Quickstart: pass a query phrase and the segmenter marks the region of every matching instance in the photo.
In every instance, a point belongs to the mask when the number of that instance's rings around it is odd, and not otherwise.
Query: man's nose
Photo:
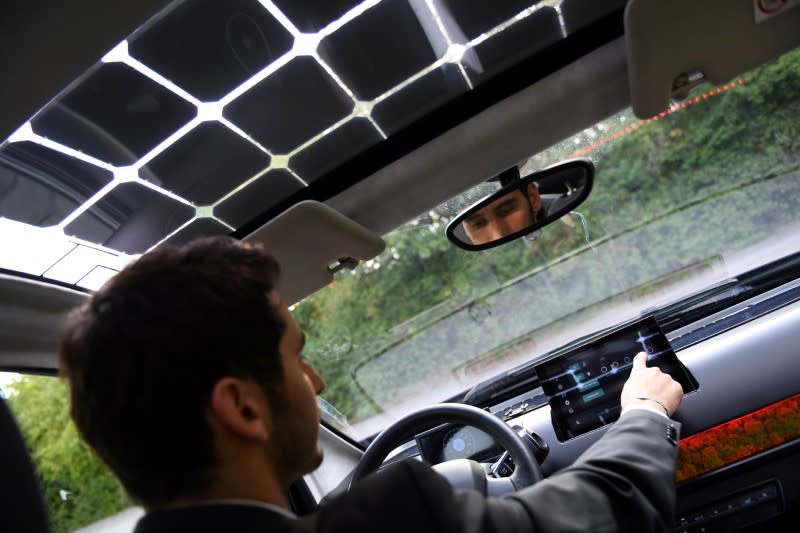
[[[322,377],[310,363],[306,362],[305,361],[306,373],[310,380],[314,389],[316,394],[320,394],[326,387],[326,383]]]
[[[504,232],[504,228],[502,223],[496,221],[490,224],[489,229],[488,235],[489,239],[487,242],[492,242],[498,240],[507,234]]]

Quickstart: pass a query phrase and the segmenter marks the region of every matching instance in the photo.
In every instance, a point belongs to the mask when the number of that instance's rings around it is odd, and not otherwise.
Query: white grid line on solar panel
[[[146,250],[145,254],[150,251],[159,245],[167,241],[182,231],[196,220],[199,218],[195,215],[195,216],[188,220],[177,228],[171,232],[165,237],[163,238]]]
[[[266,168],[260,171],[231,190],[215,202],[211,207],[217,207],[259,179],[272,170],[286,170],[304,186],[309,185],[293,172],[288,166],[288,157],[284,156],[275,156],[274,159],[278,159],[278,166],[271,164]]]
[[[219,101],[224,107],[262,81],[296,57],[293,49],[281,56],[254,75],[222,97]]]
[[[203,206],[203,208],[211,208],[213,214],[213,208],[219,205],[245,188],[262,177],[271,170],[280,169],[286,170],[291,176],[297,180],[304,186],[308,186],[308,184],[287,166],[283,166],[277,167],[269,166],[247,180],[225,195],[212,205],[208,206]],[[195,217],[189,222],[202,218],[208,218],[217,221],[232,231],[237,229],[226,222],[226,221],[212,214],[211,216],[199,216],[199,208],[197,208]],[[173,237],[183,226],[182,227],[163,238],[151,247],[149,250],[153,249]]]
[[[196,208],[195,216],[194,216],[179,227],[148,248],[145,253],[149,252],[164,243],[167,242],[193,223],[198,220],[213,220],[224,226],[231,231],[235,231],[236,229],[223,220],[213,215],[209,216],[199,214],[200,209],[203,209],[214,206],[203,206]]]
[[[198,107],[201,102],[179,86],[138,60],[132,57],[129,53],[129,49],[127,40],[119,44],[100,60],[104,63],[111,63],[118,62],[123,63],[187,101]]]
[[[143,66],[137,71],[198,106],[200,102],[165,78],[128,54],[127,41],[113,49],[104,59],[113,59],[120,60],[135,69],[131,63]],[[133,165],[137,169],[142,167],[168,148],[207,117],[194,119],[175,132]],[[465,51],[471,48],[542,8],[555,3],[544,1],[523,11],[486,33],[474,39],[465,45]],[[376,104],[401,90],[446,62],[441,58],[373,100],[369,110]],[[257,79],[261,81],[279,69],[273,68],[276,63],[286,64],[292,52],[289,52],[246,81],[213,105],[224,105],[232,94],[237,93],[243,94],[242,87],[249,86],[252,80]],[[356,116],[364,116],[363,111],[356,113],[354,107],[354,112],[319,133],[289,153],[288,157],[295,155],[309,146],[317,142]],[[102,167],[114,170],[112,166],[58,143],[50,143],[48,147]],[[312,56],[350,97],[357,107],[359,102],[330,66],[315,53]],[[222,123],[269,155],[270,151],[256,142],[245,132],[225,119]],[[352,12],[362,13],[380,2],[364,2],[340,18],[351,20],[356,17],[348,16]],[[256,179],[252,178],[220,199],[216,205]],[[369,121],[385,140],[386,135],[372,117],[368,116]],[[167,195],[189,205],[194,204],[166,191]],[[262,174],[273,168],[290,168],[271,164]],[[292,170],[292,175],[305,185],[308,184]],[[84,203],[94,203],[96,194]],[[273,9],[278,10],[271,2],[267,2]],[[442,26],[442,33],[448,38],[446,32]],[[80,206],[76,211],[84,212]],[[426,5],[432,6],[429,0]],[[437,23],[441,25],[441,17]],[[144,182],[147,187],[150,182]],[[294,35],[300,34],[295,30]],[[459,64],[462,71],[463,65]]]
[[[301,54],[296,47],[230,92],[219,101],[224,107],[278,70],[274,65],[280,62],[282,66],[300,55],[309,55],[319,64],[356,105],[360,102],[338,75],[315,51],[310,55],[304,46]],[[315,34],[301,34],[271,1],[260,1],[272,14],[281,13],[282,17],[276,17],[292,35],[301,39],[312,35],[318,37],[314,39],[317,43],[325,36],[333,32],[330,28],[338,29],[370,8],[381,2],[375,1],[364,2]],[[466,51],[488,38],[502,30],[525,18],[549,2],[541,2],[533,6],[465,45]],[[441,58],[373,100],[373,104],[377,103],[401,90],[428,73],[441,66],[442,62]],[[356,116],[364,116],[352,114],[327,128],[288,153],[291,157],[336,130],[340,126]],[[452,44],[437,12],[429,0],[426,0],[444,36]],[[473,84],[460,61],[456,62],[469,88],[473,89]],[[366,117],[383,139],[388,137],[372,117]],[[245,138],[252,141],[245,131]],[[267,153],[272,155],[269,151],[258,145]]]
[[[326,72],[347,95],[352,100],[354,104],[358,101],[351,89],[344,83],[336,72],[328,64],[325,60],[323,60],[315,51],[311,56]]]
[[[106,63],[115,62],[120,62],[125,64],[179,96],[197,107],[197,116],[200,122],[214,120],[223,124],[237,133],[242,131],[224,118],[222,114],[224,105],[220,102],[202,102],[174,83],[130,55],[127,41],[123,41],[101,60]],[[140,168],[156,157],[199,124],[197,120],[192,120],[160,144],[136,163]],[[268,150],[245,134],[240,135],[264,153],[271,154]],[[185,127],[191,124],[191,128]]]
[[[325,28],[321,29],[318,33],[321,37],[321,39],[338,31],[342,27],[364,13],[369,9],[378,5],[381,0],[367,0],[352,8],[338,19],[328,24]]]
[[[446,63],[451,62],[457,64],[469,88],[473,89],[473,85],[460,60],[452,61],[446,57],[450,50],[449,46],[441,58],[369,102],[359,101],[329,65],[315,52],[308,54],[308,42],[319,43],[323,37],[330,34],[380,2],[380,0],[364,2],[315,34],[302,34],[288,20],[272,2],[260,1],[272,14],[279,13],[284,17],[275,16],[292,35],[306,41],[299,49],[295,47],[276,62],[283,59],[285,64],[299,55],[311,55],[346,93],[354,101],[354,108],[352,112],[296,148],[283,157],[273,155],[263,147],[258,146],[273,157],[268,167],[244,182],[219,199],[213,206],[219,205],[260,178],[273,169],[286,169],[306,187],[307,183],[288,166],[288,159],[322,139],[356,117],[366,117],[384,139],[388,138],[371,116],[371,111],[374,105],[396,93]],[[464,45],[461,56],[482,42],[529,16],[543,7],[547,7],[551,4],[560,5],[561,0],[555,2],[541,2],[525,10]],[[271,67],[274,62],[229,93],[218,102],[225,106],[240,96],[278,70]],[[439,28],[449,45],[453,44],[431,0],[425,0]],[[245,132],[226,120],[226,125],[243,137],[256,144]],[[168,240],[197,218],[195,218],[154,245],[151,249]],[[560,9],[558,11],[562,34],[566,35]]]
[[[79,206],[57,225],[57,227],[63,230],[68,225],[91,208],[95,203],[101,199],[121,182],[116,177],[116,172],[115,177],[108,183],[96,192]]]
[[[437,54],[441,58],[449,56],[454,44],[457,44],[447,29],[442,16],[436,7],[434,0],[424,0],[426,6],[436,24],[439,31],[444,38],[447,45],[447,49]],[[455,63],[459,65],[459,71],[468,87],[471,91],[473,88],[473,84],[466,71],[466,70],[460,62],[460,56]],[[448,22],[453,26],[454,30],[460,32],[458,42],[464,42],[466,38],[450,16]]]
[[[195,207],[192,203],[158,186],[136,176],[124,176],[130,169],[123,170],[66,146],[34,134],[29,121],[9,138],[9,142],[31,140],[59,152],[114,172],[114,180],[88,199],[58,226],[62,228],[82,214],[120,183],[135,182],[187,205]],[[208,120],[218,121],[271,156],[273,161],[269,166],[222,197],[213,205],[218,205],[271,170],[277,168],[284,168],[305,187],[306,182],[287,165],[289,156],[274,156],[265,148],[248,136],[245,132],[214,112],[214,117],[205,116],[194,119],[171,135],[132,166],[138,169],[169,147],[199,123]],[[161,75],[129,55],[126,40],[104,57],[105,61],[119,60],[198,107],[198,114],[203,103]],[[217,102],[211,102],[220,108],[237,98],[278,70],[298,55],[293,48],[227,94]],[[289,155],[293,155],[331,133],[356,116],[364,116],[363,107],[355,112],[360,102],[332,69],[315,53],[311,54],[355,103],[354,112],[292,151]],[[561,0],[549,1],[545,0],[523,11],[464,45],[464,53],[544,7],[560,7]],[[447,62],[452,62],[458,65],[470,89],[472,84],[460,60],[450,61],[441,58],[376,98],[366,107],[369,113],[374,105],[396,93]],[[315,34],[315,38],[306,38],[304,46],[308,49],[308,42],[318,41],[331,34],[369,9],[379,4],[381,0],[368,0],[360,4]],[[262,4],[294,37],[309,35],[300,33],[274,4],[263,0]],[[427,1],[448,43],[452,42],[434,6]],[[367,118],[384,139],[385,134],[371,116]],[[202,218],[197,216],[159,242],[163,242],[193,221]],[[566,35],[561,9],[556,9],[562,29],[562,35]],[[223,220],[213,217],[208,217],[226,226],[231,227]]]
[[[192,130],[204,121],[199,117],[195,117],[174,132],[134,163],[131,166],[137,170],[143,167]]]
[[[232,226],[225,221],[217,217],[212,214],[212,216],[206,217],[205,218],[214,220],[215,221],[226,227],[226,228],[232,232],[236,230],[236,228]],[[203,218],[198,216],[196,219]]]
[[[524,10],[500,24],[473,39],[466,44],[467,48],[473,48],[515,24],[527,18],[534,13],[540,10],[548,7],[552,8],[556,5],[560,5],[563,0],[551,0],[553,1],[542,0],[542,1]]]
[[[287,166],[275,166],[271,165],[260,171],[253,176],[244,181],[212,204],[212,207],[216,207],[220,205],[236,194],[250,185],[272,170],[285,170],[300,183],[304,186],[308,186],[308,184],[298,176]]]
[[[272,2],[268,0],[259,0],[259,3],[283,26],[294,38],[301,34],[301,33],[285,14]]]
[[[167,242],[186,228],[196,221],[201,220],[213,220],[231,231],[235,231],[236,229],[225,221],[212,214],[210,215],[200,214],[200,211],[210,208],[213,210],[213,206],[201,206],[195,208],[195,215],[190,219],[148,248],[145,253],[149,252],[164,243]]]
[[[485,34],[478,37],[464,46],[466,51],[506,28],[519,21],[524,19],[532,13],[544,7],[560,4],[560,0],[557,2],[541,2],[521,12],[507,21],[499,25]],[[294,49],[246,81],[220,100],[219,104],[226,105],[251,88],[251,81],[256,80],[261,81],[279,69],[271,68],[282,59],[290,60],[297,56]],[[376,103],[401,90],[421,77],[438,67],[442,64],[439,59],[438,61],[402,82],[382,95],[372,101]],[[315,53],[311,55],[348,96],[357,104],[358,101],[352,92],[331,67]],[[338,128],[335,124],[313,137],[288,154],[294,155]],[[361,4],[340,18],[349,21],[356,17],[350,15],[356,12],[358,14],[363,13],[368,8],[378,4],[380,2],[366,2]],[[446,31],[442,22],[441,18],[430,0],[426,0],[426,4],[429,8],[437,21],[440,30],[447,40],[449,44],[453,44]],[[143,74],[150,77],[150,72],[159,78],[153,80],[161,83],[160,79],[168,82],[161,84],[171,90],[179,89],[164,78],[150,69],[145,67]],[[472,83],[460,61],[460,56],[458,61],[452,61],[457,64],[469,87],[472,88]],[[280,10],[270,2],[261,2],[273,15]],[[387,138],[385,134],[376,122],[370,117],[366,117],[383,138]],[[299,33],[289,21],[288,25],[282,22],[293,35],[309,35]],[[170,145],[165,143],[158,152],[146,155],[148,161]],[[258,143],[254,143],[261,149],[269,154],[271,153]],[[245,133],[245,138],[252,142],[254,141]],[[190,100],[198,101],[195,98],[187,94]],[[124,50],[123,58],[127,56],[127,49]],[[338,126],[347,121],[346,120],[338,122]],[[336,22],[329,24],[329,27],[333,26]],[[246,91],[241,89],[247,87]],[[317,35],[322,34],[321,30]],[[352,118],[352,115],[345,118]],[[172,139],[173,142],[178,139]]]
[[[136,65],[143,67],[137,71],[198,106],[199,101],[153,70],[131,57],[128,52],[127,42],[123,42],[112,50],[104,59],[121,61],[136,69]],[[486,33],[467,43],[465,50],[471,48],[543,7],[560,4],[560,0],[556,2],[541,2],[525,10]],[[141,168],[191,130],[201,121],[193,119],[135,163],[136,168]],[[373,100],[373,105],[394,94],[443,64],[441,58]],[[288,154],[291,157],[334,131],[340,126],[356,116],[364,116],[363,111],[357,114],[353,113],[316,135]],[[261,77],[265,78],[278,69],[269,69],[290,54],[286,54],[239,86],[218,102],[209,104],[224,105],[232,93],[238,93],[240,88],[250,85],[250,81]],[[315,53],[311,56],[318,62],[357,105],[359,102],[330,66]],[[227,120],[223,121],[217,119],[235,132],[255,145],[267,154],[272,155],[269,151]],[[355,12],[362,13],[380,2],[365,2],[344,15],[341,19],[351,20],[355,17],[347,16]],[[435,8],[430,0],[426,0],[426,4],[434,15],[442,33],[451,45],[451,41]],[[371,116],[366,116],[382,137],[386,138],[385,134]],[[270,2],[263,2],[274,16],[273,11],[280,11]],[[295,35],[299,34],[292,24],[290,30]],[[97,164],[97,160],[91,157],[89,162]],[[53,148],[62,152],[60,145]],[[270,168],[281,168],[271,165]],[[466,81],[471,85],[467,76]],[[459,64],[463,72],[463,65]],[[206,116],[202,120],[209,120]],[[333,26],[335,22],[328,26]]]
[[[243,130],[225,118],[223,117],[216,120],[222,124],[235,133],[255,146],[260,150],[270,156],[272,161],[275,157],[268,149],[252,138]]]
[[[561,37],[566,39],[567,35],[566,24],[564,19],[563,14],[561,7],[561,4],[563,0],[559,0],[557,5],[552,6],[555,11],[557,15],[561,31]]]
[[[119,185],[126,183],[135,183],[152,190],[160,194],[176,201],[182,204],[195,208],[194,204],[180,196],[138,176],[138,168],[134,166],[129,166],[125,167],[113,167],[113,179],[84,202],[57,225],[56,226],[63,229],[85,213],[112,191]]]
[[[114,166],[75,149],[37,134],[33,130],[30,121],[27,125],[16,132],[20,135],[15,134],[12,141],[11,137],[8,142],[20,142],[29,141],[43,146],[60,153],[93,165],[103,169],[113,171],[115,167]]]

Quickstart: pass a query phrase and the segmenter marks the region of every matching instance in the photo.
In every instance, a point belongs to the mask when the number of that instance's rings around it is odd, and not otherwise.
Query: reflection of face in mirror
[[[473,244],[482,244],[495,241],[529,227],[537,221],[537,216],[541,208],[541,199],[536,185],[532,183],[511,191],[472,214],[463,220],[462,224],[464,232]]]
[[[485,195],[452,219],[445,230],[448,239],[457,246],[468,251],[485,250],[525,236],[530,241],[541,235],[540,230],[572,211],[584,201],[591,191],[595,168],[589,159],[574,159],[559,163],[521,177],[518,165],[510,168],[487,181],[500,184],[500,188],[485,194],[494,185],[484,184],[464,194],[462,201],[481,193]]]

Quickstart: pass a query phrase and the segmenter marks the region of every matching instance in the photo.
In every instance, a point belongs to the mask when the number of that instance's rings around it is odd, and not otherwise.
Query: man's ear
[[[272,421],[269,407],[266,396],[258,385],[252,382],[230,377],[226,377],[219,380],[212,389],[210,403],[210,411],[221,426],[242,438],[253,439],[264,442],[268,439]]]
[[[538,212],[541,210],[541,198],[538,189],[535,185],[531,183],[527,186],[528,197],[531,207],[533,211]]]

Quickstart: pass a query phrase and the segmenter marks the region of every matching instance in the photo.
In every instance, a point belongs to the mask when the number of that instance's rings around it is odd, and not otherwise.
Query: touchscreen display
[[[681,384],[685,394],[697,389],[695,381],[678,359],[654,318],[648,317],[574,349],[569,352],[535,367],[541,386],[548,397],[557,438],[562,442],[617,420],[620,414],[620,399],[622,388],[630,373],[633,357],[640,351],[647,353],[648,366],[656,366]]]

